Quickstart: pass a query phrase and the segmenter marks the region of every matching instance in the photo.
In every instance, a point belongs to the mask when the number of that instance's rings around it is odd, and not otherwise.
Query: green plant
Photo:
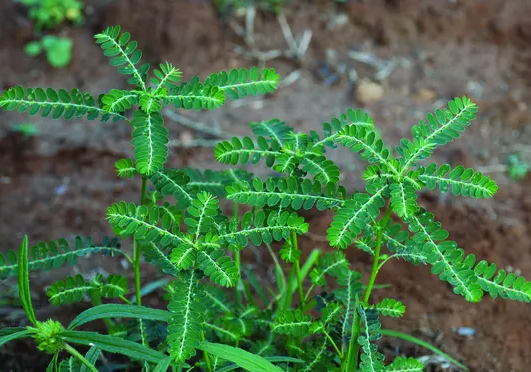
[[[399,357],[386,366],[375,342],[383,335],[402,338],[438,353],[462,368],[466,367],[427,343],[400,332],[380,329],[379,316],[401,317],[406,305],[392,297],[376,303],[370,299],[381,267],[395,258],[432,266],[432,272],[450,285],[455,293],[472,302],[478,302],[484,294],[531,303],[531,282],[465,253],[449,236],[435,217],[417,204],[417,193],[424,188],[477,198],[492,197],[498,188],[487,176],[461,166],[420,165],[439,147],[457,138],[476,116],[477,106],[467,98],[457,98],[412,128],[413,141],[402,139],[395,153],[384,144],[368,114],[353,109],[323,124],[322,132],[298,133],[278,119],[250,123],[254,136],[221,141],[214,151],[217,161],[230,165],[263,163],[279,174],[265,180],[235,169],[221,172],[166,168],[169,136],[160,113],[163,105],[199,110],[219,108],[226,100],[274,91],[278,84],[278,75],[271,69],[234,70],[210,75],[203,83],[196,76],[187,83],[180,82],[181,72],[169,63],[161,64],[148,79],[149,65],[139,64],[141,53],[128,33],[120,34],[120,27],[109,27],[95,39],[134,88],[129,90],[115,89],[97,99],[86,92],[16,87],[6,90],[0,98],[0,108],[59,118],[80,118],[125,121],[131,125],[134,159],[121,159],[115,163],[118,177],[141,179],[139,203],[121,201],[107,208],[107,218],[121,241],[132,238],[131,258],[114,238],[96,244],[89,239],[77,238],[73,247],[65,240],[39,244],[29,249],[26,236],[19,251],[0,256],[0,276],[18,276],[20,299],[31,326],[1,330],[0,344],[23,337],[32,337],[40,350],[53,355],[49,370],[57,370],[62,350],[72,355],[60,365],[95,372],[99,353],[121,353],[142,370],[167,371],[196,370],[218,372],[242,369],[254,372],[293,371],[423,371],[423,364],[414,358]],[[29,272],[73,264],[86,253],[120,255],[130,262],[134,275],[134,297],[129,300],[126,279],[119,275],[88,279],[81,276],[52,284],[47,293],[53,304],[66,304],[90,298],[93,305],[65,326],[54,320],[38,321],[29,295]],[[297,212],[314,208],[336,212],[327,234],[334,252],[303,252],[297,237],[308,232],[309,226]],[[370,164],[363,175],[367,191],[350,194],[340,183],[340,168],[325,156],[338,145],[349,148]],[[141,286],[141,256],[173,280],[164,287],[169,311],[142,307],[142,295],[165,283],[152,284],[149,290]],[[257,273],[241,262],[240,252],[250,244],[266,248],[275,264],[276,283],[261,283]],[[343,251],[353,245],[374,257],[369,279],[364,283],[360,272],[353,270]],[[101,318],[106,322],[109,334],[80,331],[76,328]],[[219,197],[234,202],[233,214],[225,215],[219,205]],[[92,346],[84,357],[73,344]],[[101,304],[109,298],[124,302]],[[391,223],[392,213],[402,222]],[[326,292],[327,284],[333,284],[333,292]],[[243,215],[238,207],[249,206]]]
[[[48,28],[53,28],[62,23],[68,21],[75,23],[81,23],[83,19],[82,8],[83,10],[83,3],[78,0],[19,0],[19,2],[27,7],[29,12],[29,17],[35,21],[37,29]]]
[[[20,123],[22,124],[18,124],[12,125],[11,130],[13,132],[22,134],[25,137],[30,137],[38,135],[38,130],[36,126],[34,124],[30,123]]]
[[[46,35],[39,41],[32,41],[25,46],[26,55],[33,56],[39,55],[43,50],[46,54],[48,63],[53,67],[58,68],[64,68],[70,63],[72,55],[72,49],[73,43],[71,39],[67,37],[57,37],[53,35]]]
[[[283,6],[290,2],[289,0],[214,0],[215,6],[218,12],[237,11],[243,9],[253,6],[263,10],[270,11],[277,13],[281,10]]]

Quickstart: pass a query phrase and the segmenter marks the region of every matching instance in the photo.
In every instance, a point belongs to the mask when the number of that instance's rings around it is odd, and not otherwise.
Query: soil
[[[217,123],[224,131],[239,135],[251,133],[247,123],[278,117],[299,130],[317,130],[324,121],[350,107],[362,106],[373,116],[386,141],[396,144],[425,113],[443,105],[447,99],[466,94],[479,103],[480,116],[460,139],[438,151],[434,160],[439,163],[461,164],[487,170],[499,168],[513,152],[529,153],[531,107],[527,104],[531,91],[531,23],[529,19],[531,4],[528,0],[479,0],[457,1],[429,0],[386,0],[333,2],[301,0],[286,8],[286,16],[296,38],[309,28],[314,34],[302,62],[283,58],[266,62],[284,77],[295,71],[300,77],[266,99],[251,99],[208,113],[183,113],[190,118],[207,124]],[[55,121],[34,117],[30,119],[15,113],[0,112],[0,251],[17,248],[24,233],[34,242],[83,235],[99,240],[113,232],[104,219],[107,206],[118,200],[137,200],[139,185],[117,179],[114,173],[114,161],[131,155],[128,125],[79,121]],[[113,70],[92,40],[92,35],[109,25],[119,24],[137,39],[147,62],[172,61],[187,77],[257,63],[255,59],[241,56],[235,46],[245,47],[226,19],[217,15],[208,0],[85,0],[87,17],[84,26],[65,26],[58,32],[74,39],[73,61],[66,70],[52,70],[43,57],[31,58],[25,55],[22,47],[36,36],[24,8],[10,1],[0,1],[0,90],[14,85],[77,88],[97,94],[126,85],[125,79]],[[486,298],[479,304],[467,303],[423,266],[413,268],[409,263],[395,262],[384,267],[378,282],[394,284],[392,288],[379,290],[376,296],[398,297],[408,306],[405,318],[383,324],[428,340],[469,366],[472,371],[527,371],[530,364],[531,317],[528,304]],[[518,182],[510,180],[503,171],[490,174],[501,186],[493,200],[475,200],[425,193],[420,202],[438,217],[456,242],[470,253],[506,269],[531,276],[531,214],[530,177]],[[380,100],[367,103],[343,73],[328,79],[322,76],[323,66],[345,66],[348,71],[355,68],[359,79],[374,79],[374,71],[348,57],[351,50],[363,51],[385,60],[399,58],[401,62],[380,84],[384,91]],[[274,15],[259,13],[255,22],[256,44],[261,51],[287,48]],[[213,161],[212,148],[171,149],[170,166],[223,167]],[[344,183],[351,192],[360,188],[360,164],[350,152],[336,151],[331,157],[346,171]],[[54,312],[46,303],[43,287],[73,271],[67,268],[31,278],[40,312],[48,314]],[[79,272],[122,270],[120,262],[96,257],[80,261]],[[401,341],[385,339],[382,344],[389,356],[399,353],[419,357],[428,353]],[[314,237],[324,236],[332,215],[317,213],[306,215]],[[12,124],[32,122],[40,134],[28,139],[11,131]],[[167,119],[172,138],[202,137],[201,133],[187,129]],[[366,273],[371,265],[367,256],[352,249],[347,252],[355,267]],[[33,370],[40,359],[20,360],[6,370],[21,371]],[[301,245],[308,250],[325,244],[318,239],[303,239]],[[460,336],[456,330],[465,326],[475,330],[474,336]],[[16,351],[5,347],[0,354],[5,361]],[[70,318],[76,307],[55,315]],[[35,349],[22,343],[22,350],[33,356]],[[245,257],[251,262],[255,257],[249,254]]]

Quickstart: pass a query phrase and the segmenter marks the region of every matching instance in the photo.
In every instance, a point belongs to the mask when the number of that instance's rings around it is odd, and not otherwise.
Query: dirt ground
[[[250,133],[248,123],[278,117],[300,130],[319,129],[322,122],[350,107],[362,106],[373,116],[385,139],[392,143],[409,134],[410,126],[452,97],[468,94],[480,105],[480,116],[460,139],[438,151],[435,161],[496,170],[516,150],[529,157],[531,107],[527,104],[531,91],[531,3],[527,0],[472,0],[462,1],[430,0],[394,0],[348,1],[342,5],[329,0],[301,0],[286,9],[286,16],[296,38],[309,29],[314,34],[307,52],[300,63],[284,58],[268,61],[266,66],[275,67],[284,78],[296,71],[300,77],[267,99],[252,99],[208,113],[184,113],[193,120],[218,124],[224,131],[240,135]],[[23,234],[29,234],[32,243],[84,234],[97,240],[113,232],[104,219],[106,207],[117,200],[137,200],[138,185],[116,179],[113,163],[120,157],[131,156],[128,125],[79,121],[53,121],[36,117],[29,119],[19,114],[0,112],[0,251],[18,247]],[[124,78],[115,72],[92,41],[92,35],[109,25],[120,24],[138,41],[148,62],[172,61],[187,77],[257,63],[256,59],[243,57],[238,51],[245,43],[216,13],[208,0],[85,0],[87,16],[84,26],[62,28],[60,32],[75,39],[73,63],[66,70],[53,70],[43,58],[26,57],[22,46],[33,38],[33,28],[22,7],[8,0],[0,1],[0,90],[15,85],[78,88],[98,94],[125,85]],[[401,261],[386,265],[379,278],[380,283],[393,283],[393,289],[381,289],[377,295],[398,297],[408,306],[405,318],[384,324],[430,341],[469,366],[472,371],[528,371],[531,364],[531,305],[486,298],[479,304],[469,304],[431,274],[428,267],[415,267]],[[479,257],[531,277],[531,178],[515,183],[504,172],[490,173],[501,188],[494,199],[477,201],[425,193],[421,203],[435,213],[458,244]],[[322,76],[326,66],[344,66],[348,72],[355,68],[359,80],[373,78],[375,71],[349,57],[354,49],[387,61],[397,58],[400,63],[380,84],[384,93],[380,101],[363,105],[346,73],[337,72],[337,79]],[[259,13],[255,22],[256,45],[262,51],[287,48],[275,17]],[[211,148],[171,149],[171,166],[215,167]],[[359,165],[354,154],[339,151],[331,158],[346,170],[345,184],[352,191],[361,187]],[[390,357],[396,351],[413,356],[429,355],[425,351],[400,341],[385,339],[382,344]],[[307,216],[314,236],[325,236],[331,215],[316,214]],[[40,135],[29,140],[11,132],[11,125],[23,122],[35,123]],[[83,261],[79,269],[86,273],[99,267],[111,272],[120,264],[96,258]],[[36,292],[72,270],[67,269],[33,278]],[[167,119],[172,138],[202,135]],[[367,256],[354,250],[347,252],[355,267],[366,272],[370,263]],[[473,337],[461,336],[455,331],[463,326],[475,329]],[[304,238],[303,245],[308,251],[324,242]],[[42,312],[53,311],[40,299]]]

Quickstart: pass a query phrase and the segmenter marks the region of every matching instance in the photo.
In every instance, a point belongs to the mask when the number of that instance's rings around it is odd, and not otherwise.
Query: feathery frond
[[[411,131],[414,139],[413,143],[405,139],[401,140],[401,146],[396,149],[402,157],[401,160],[402,166],[400,170],[400,174],[404,173],[419,160],[429,157],[435,148],[448,143],[457,138],[460,134],[475,119],[477,111],[477,105],[471,101],[467,96],[460,98],[456,98],[448,102],[448,108],[435,110],[435,114],[429,113],[426,118],[426,121],[421,120],[419,124],[412,127]]]
[[[127,293],[127,279],[119,275],[111,275],[104,280],[101,274],[97,275],[94,279],[89,281],[84,279],[82,275],[79,274],[74,277],[67,276],[65,280],[60,280],[54,283],[47,289],[46,293],[51,303],[57,306],[64,304],[69,304],[82,301],[84,296],[97,295],[106,298],[120,297]]]
[[[117,239],[113,239],[105,238],[101,244],[94,244],[90,238],[84,238],[77,236],[72,247],[66,239],[59,239],[58,241],[42,242],[30,248],[28,267],[30,271],[40,270],[47,271],[59,268],[66,264],[72,266],[76,264],[78,257],[86,256],[93,253],[113,256],[122,254],[121,248]],[[16,276],[18,272],[18,256],[15,251],[11,250],[4,255],[0,252],[0,278],[12,276]]]
[[[151,83],[155,86],[154,90],[157,91],[163,88],[170,89],[181,80],[182,76],[182,72],[172,64],[168,62],[162,63],[159,66],[160,69],[153,69],[153,75],[150,79]]]
[[[462,250],[458,249],[456,243],[450,240],[446,240],[449,234],[446,230],[441,229],[441,224],[434,221],[433,214],[422,211],[419,214],[412,217],[409,227],[415,234],[411,240],[418,245],[423,254],[428,257],[428,262],[432,267],[432,273],[440,276],[440,279],[449,282],[454,288],[454,292],[464,296],[468,301],[477,302],[481,299],[483,292],[478,282],[478,278],[470,266],[462,262],[464,257]]]
[[[146,243],[152,242],[156,244],[160,244],[163,247],[180,245],[179,243],[193,245],[192,241],[179,231],[179,227],[166,213],[162,213],[160,208],[155,205],[149,207],[145,205],[138,206],[133,203],[127,203],[122,201],[111,206],[107,209],[107,218],[113,227],[122,229],[125,236],[135,236],[135,238],[141,240]]]
[[[508,273],[502,269],[497,270],[496,265],[482,260],[474,268],[474,272],[478,277],[478,281],[484,291],[494,298],[501,297],[501,298],[531,303],[531,282],[521,276],[517,276],[513,273]]]
[[[249,70],[245,69],[234,69],[229,72],[225,72],[213,73],[206,79],[205,84],[219,87],[223,91],[232,99],[235,100],[248,96],[264,95],[273,92],[277,89],[279,81],[279,76],[273,68],[265,68],[260,71],[255,66]]]
[[[139,94],[134,91],[113,89],[108,93],[103,95],[101,99],[103,105],[103,109],[109,112],[114,113],[122,113],[130,109],[134,105],[138,104],[139,100]]]
[[[323,122],[323,131],[324,137],[322,140],[316,132],[312,131],[311,130],[310,135],[314,143],[312,144],[313,148],[322,147],[322,148],[326,147],[337,148],[335,141],[343,128],[348,125],[352,125],[359,128],[363,128],[363,127],[372,129],[374,126],[374,121],[367,113],[359,109],[348,109],[347,113],[343,113],[338,117],[332,118],[330,122]]]
[[[252,186],[246,182],[235,183],[227,187],[227,199],[240,203],[258,207],[262,207],[266,206],[273,207],[278,205],[281,208],[290,207],[295,210],[303,209],[308,210],[315,206],[318,210],[323,210],[343,205],[345,197],[345,192],[344,188],[338,188],[334,182],[326,183],[323,191],[323,184],[319,181],[312,182],[311,180],[305,179],[301,182],[294,176],[290,176],[286,178],[268,178],[264,183],[260,178],[256,177],[252,180]]]
[[[400,317],[404,315],[406,308],[404,304],[400,301],[390,298],[386,298],[381,301],[375,305],[370,308],[376,309],[378,313],[385,316],[396,317]]]
[[[182,83],[173,87],[164,98],[164,103],[173,103],[177,109],[178,108],[201,110],[203,109],[212,110],[223,105],[225,101],[225,96],[224,91],[217,86],[213,85],[204,85],[200,83],[198,78],[194,77],[187,83]]]
[[[298,309],[294,310],[286,310],[280,313],[275,317],[274,322],[271,328],[272,332],[298,337],[307,335],[312,324],[311,317],[310,315],[305,315],[301,310]]]
[[[224,241],[233,249],[240,249],[247,246],[249,240],[257,246],[263,243],[269,244],[274,241],[279,241],[283,239],[289,239],[292,232],[299,234],[305,234],[308,230],[308,224],[304,222],[303,218],[296,215],[297,214],[286,211],[279,213],[274,211],[267,213],[261,210],[255,213],[254,215],[250,212],[245,213],[241,220],[241,226],[239,226],[238,220],[233,219],[227,224],[222,227],[219,238]]]
[[[356,193],[349,199],[345,203],[343,207],[339,209],[327,231],[327,236],[331,245],[343,248],[349,246],[360,233],[364,230],[371,218],[375,218],[379,213],[380,209],[384,206],[384,200],[382,195],[388,185],[381,183],[378,185],[368,185],[369,194],[361,193]]]
[[[115,163],[115,169],[118,176],[122,178],[130,178],[134,177],[137,173],[137,169],[134,165],[133,160],[128,158],[123,158],[116,162]]]
[[[369,161],[371,163],[377,163],[388,168],[393,174],[398,174],[398,171],[391,161],[392,159],[392,155],[391,150],[385,147],[382,139],[378,137],[377,133],[372,129],[368,127],[359,127],[355,125],[350,125],[345,127],[336,135],[336,141],[344,146],[349,147],[351,151],[359,153],[361,159]]]
[[[289,139],[291,134],[293,134],[293,128],[287,126],[285,122],[280,121],[280,120],[276,118],[270,120],[259,122],[251,122],[249,125],[255,135],[258,136],[268,137],[272,140],[277,142],[281,146]]]
[[[360,372],[381,372],[385,371],[384,359],[384,355],[379,352],[376,344],[372,344],[381,338],[379,331],[381,327],[376,310],[370,309],[363,309],[360,305],[358,308],[358,312],[364,325],[362,333],[358,339],[358,343],[362,348],[360,367]]]
[[[118,67],[118,72],[122,74],[132,76],[128,81],[128,83],[139,86],[142,90],[146,90],[145,82],[147,73],[149,69],[149,65],[145,64],[139,67],[136,66],[139,62],[142,56],[141,50],[137,49],[137,42],[130,40],[131,36],[127,31],[120,35],[121,30],[120,26],[110,26],[101,33],[94,35],[97,45],[99,43],[106,57],[112,57],[110,61],[111,65]]]
[[[279,142],[274,141],[270,144],[264,137],[258,136],[256,139],[256,144],[250,137],[245,137],[241,139],[234,137],[229,141],[220,142],[215,149],[215,157],[217,161],[221,163],[234,165],[241,164],[246,164],[250,161],[253,164],[257,164],[263,156],[266,158],[266,166],[271,167],[274,165],[276,157],[281,155]]]
[[[164,196],[172,195],[175,199],[176,203],[175,205],[179,210],[183,210],[187,208],[193,200],[193,196],[187,187],[190,181],[190,178],[187,174],[180,170],[163,168],[151,176],[151,180],[157,190]]]
[[[414,358],[400,357],[396,357],[394,361],[389,365],[387,367],[386,372],[424,372],[424,364],[418,360]]]
[[[410,185],[407,181],[398,183],[394,183],[390,185],[390,192],[391,196],[390,201],[391,207],[396,214],[404,220],[408,220],[411,216],[417,212],[418,208],[416,201],[417,197],[416,191],[414,187]]]
[[[117,121],[121,119],[127,120],[125,117],[117,113],[112,113],[103,108],[99,107],[97,102],[91,94],[87,92],[81,92],[77,89],[72,89],[70,93],[63,89],[55,90],[51,88],[44,89],[40,88],[24,88],[20,85],[3,91],[0,97],[0,108],[9,111],[27,112],[31,117],[39,113],[43,117],[47,117],[51,115],[52,119],[57,119],[61,118],[66,119],[79,119],[84,117],[88,120],[95,120],[99,118],[103,123],[109,120]]]
[[[167,249],[161,249],[155,244],[151,242],[146,244],[142,248],[142,252],[146,261],[156,266],[163,272],[171,275],[176,276],[180,269],[172,262],[168,256]]]
[[[482,198],[488,198],[493,196],[496,192],[498,188],[495,182],[487,176],[475,171],[471,168],[465,168],[460,165],[452,169],[447,163],[438,168],[434,162],[425,167],[419,167],[419,179],[426,184],[426,187],[431,190],[438,186],[442,192],[448,192],[450,189],[453,195],[461,195],[465,197]]]
[[[240,277],[239,271],[234,262],[229,256],[226,256],[223,249],[210,249],[197,252],[197,263],[199,267],[204,273],[207,276],[216,284],[227,287],[233,287],[237,284]]]
[[[169,351],[173,360],[177,362],[184,362],[196,354],[196,348],[201,340],[201,333],[206,309],[203,303],[204,295],[204,291],[198,282],[197,272],[193,271],[181,274],[179,279],[172,283],[172,293],[170,303],[168,308],[173,315],[169,321],[168,336]]]
[[[135,110],[132,122],[133,128],[131,142],[134,148],[136,167],[140,174],[150,176],[162,169],[167,160],[168,152],[168,143],[169,141],[168,132],[164,125],[164,121],[160,113],[155,112],[151,113],[145,113],[141,110]]]

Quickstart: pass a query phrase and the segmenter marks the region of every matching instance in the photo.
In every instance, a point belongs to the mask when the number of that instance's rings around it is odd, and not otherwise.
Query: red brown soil
[[[531,86],[530,21],[531,3],[527,0],[475,0],[461,1],[425,0],[392,0],[352,1],[342,6],[325,1],[301,1],[286,11],[296,36],[310,27],[314,37],[304,61],[299,65],[281,59],[268,63],[284,76],[300,67],[301,78],[264,101],[262,106],[226,107],[215,112],[191,115],[202,122],[217,121],[228,133],[249,134],[248,122],[278,117],[300,130],[318,129],[321,122],[349,107],[359,106],[345,80],[329,88],[317,77],[316,67],[324,61],[327,49],[335,50],[339,61],[354,67],[346,52],[350,49],[362,49],[382,58],[402,57],[410,62],[409,66],[399,67],[384,81],[384,99],[367,106],[386,140],[395,144],[425,114],[457,95],[469,94],[480,104],[480,117],[460,139],[438,151],[435,161],[478,167],[502,163],[516,146],[526,146],[531,137],[529,122],[531,111],[527,104]],[[130,154],[129,129],[126,125],[77,121],[53,121],[0,111],[0,251],[16,248],[26,232],[33,242],[87,234],[97,240],[112,232],[104,219],[106,207],[117,200],[137,200],[138,185],[116,179],[113,162]],[[114,71],[92,41],[92,35],[109,25],[120,24],[138,40],[148,62],[171,61],[188,76],[253,64],[231,51],[241,40],[217,17],[208,1],[124,0],[86,0],[90,12],[84,27],[66,27],[60,31],[75,40],[74,60],[67,70],[54,70],[41,58],[25,57],[22,47],[33,38],[31,24],[26,20],[24,10],[9,1],[0,2],[0,89],[16,85],[77,88],[97,93],[125,85],[125,80]],[[429,340],[476,371],[528,371],[530,363],[531,305],[487,298],[478,304],[468,304],[430,273],[428,267],[414,267],[401,261],[386,265],[378,282],[394,284],[392,289],[378,290],[377,295],[399,297],[408,307],[404,319],[383,324]],[[491,176],[499,182],[500,190],[493,200],[480,201],[423,194],[422,203],[436,214],[458,244],[479,257],[531,276],[531,212],[530,179],[515,183],[500,173]],[[256,22],[257,44],[262,50],[286,47],[274,17],[260,15]],[[173,150],[171,166],[215,167],[211,149]],[[347,171],[345,183],[351,191],[360,188],[359,171],[350,172],[355,155],[337,151],[332,158]],[[9,132],[10,125],[30,120],[39,129],[39,136],[29,141]],[[101,267],[108,271],[121,269],[110,260],[95,259],[81,262],[81,273]],[[308,216],[313,234],[324,235],[331,216],[318,214]],[[385,340],[384,346],[416,357],[427,353],[400,341]],[[33,278],[38,293],[49,282],[73,271],[67,269]],[[370,266],[365,254],[352,250],[347,253],[356,267],[365,272]],[[328,25],[337,14],[348,14],[348,23],[331,30]],[[455,328],[472,326],[477,332],[471,339],[456,335]],[[178,136],[183,130],[175,123],[168,123],[172,136]],[[309,250],[324,243],[304,239],[303,246]],[[50,311],[41,297],[42,311]],[[26,364],[13,369],[30,370]],[[3,358],[13,352],[6,348]],[[469,89],[480,84],[482,89]]]

